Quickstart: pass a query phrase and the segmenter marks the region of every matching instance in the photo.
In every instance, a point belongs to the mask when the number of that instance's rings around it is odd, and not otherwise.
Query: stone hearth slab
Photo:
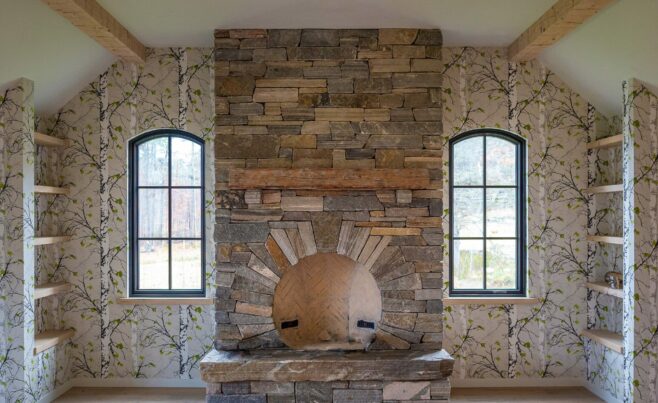
[[[439,380],[447,378],[452,372],[454,361],[445,350],[435,351],[388,351],[354,352],[324,351],[308,352],[285,350],[231,351],[221,351],[213,350],[205,356],[201,363],[202,379],[208,383],[219,383],[249,381],[299,382],[304,381],[364,381],[368,380],[399,381]]]

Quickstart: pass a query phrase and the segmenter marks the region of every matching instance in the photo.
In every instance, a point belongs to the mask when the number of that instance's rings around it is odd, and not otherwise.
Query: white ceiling
[[[557,0],[249,0],[97,0],[145,45],[151,47],[184,46],[212,46],[214,28],[298,28],[437,27],[443,30],[445,46],[507,46]],[[619,0],[543,53],[540,59],[569,84],[584,95],[606,114],[618,113],[621,103],[621,80],[634,77],[658,85],[658,0]],[[42,114],[53,112],[73,96],[114,60],[110,54],[38,0],[0,0],[0,85],[22,76],[34,80],[37,111]]]
[[[54,112],[71,98],[114,60],[114,56],[50,9],[38,0],[0,0],[0,86],[21,77],[29,78],[35,82],[35,102],[38,114],[46,114]]]
[[[584,95],[604,114],[622,114],[622,81],[635,77],[653,86],[658,85],[658,0],[619,0],[595,16],[569,35],[543,52],[539,59],[574,89]]]

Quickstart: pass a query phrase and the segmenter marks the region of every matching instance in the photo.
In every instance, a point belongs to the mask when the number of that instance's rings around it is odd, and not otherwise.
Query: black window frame
[[[485,128],[467,131],[452,137],[449,141],[449,232],[449,297],[527,297],[527,156],[527,143],[523,137],[504,130],[492,128]],[[486,289],[486,245],[487,239],[513,239],[509,237],[487,237],[486,230],[486,188],[510,188],[516,187],[516,217],[516,233],[517,247],[516,288],[507,290],[495,289]],[[483,289],[454,289],[454,242],[454,238],[461,239],[483,239]],[[454,205],[453,188],[478,188],[483,189],[483,232],[482,237],[454,237]],[[511,142],[516,145],[516,186],[503,186],[487,185],[486,180],[486,140],[488,136],[500,138]],[[470,138],[483,137],[483,185],[455,185],[453,180],[454,174],[453,155],[455,144]]]
[[[177,129],[158,129],[143,133],[130,140],[128,144],[129,154],[128,158],[129,204],[128,224],[129,232],[129,297],[167,297],[171,298],[206,297],[206,263],[205,198],[205,143],[203,139],[188,132]],[[139,290],[139,266],[138,262],[139,240],[138,230],[139,226],[139,203],[138,188],[168,188],[168,237],[157,239],[168,241],[169,273],[169,287],[171,287],[172,277],[172,241],[181,240],[201,240],[201,288],[192,290],[184,289],[175,289]],[[172,189],[201,189],[201,238],[171,237],[172,214],[171,216],[172,207],[171,203]],[[168,138],[168,184],[161,186],[146,186],[140,187],[138,181],[139,176],[138,149],[139,145],[152,140],[163,137]],[[200,186],[171,186],[172,144],[172,138],[182,138],[193,142],[201,146]],[[155,237],[143,237],[147,239],[156,239]]]

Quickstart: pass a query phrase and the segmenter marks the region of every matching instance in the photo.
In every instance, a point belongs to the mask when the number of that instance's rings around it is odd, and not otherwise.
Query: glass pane
[[[454,240],[453,270],[453,289],[482,289],[484,281],[483,274],[483,240]]]
[[[139,290],[154,289],[168,289],[169,272],[168,263],[168,241],[160,241],[149,240],[145,241],[139,241]]]
[[[168,137],[160,137],[143,143],[138,146],[138,157],[139,165],[138,170],[139,174],[138,181],[138,186],[164,186],[168,185]]]
[[[201,281],[201,241],[172,241],[172,289],[201,289],[202,286]]]
[[[138,196],[139,214],[138,218],[139,226],[139,238],[163,238],[168,237],[168,189],[151,189],[147,188],[138,190]]]
[[[493,136],[487,136],[487,154],[486,159],[487,179],[487,185],[516,185],[516,145],[509,141]]]
[[[487,289],[516,289],[516,240],[487,240]]]
[[[172,237],[185,238],[201,238],[201,216],[202,212],[201,201],[201,189],[172,189]]]
[[[490,188],[486,190],[487,220],[487,237],[516,237],[516,188]]]
[[[484,162],[483,153],[483,137],[475,137],[457,142],[453,147],[452,153],[450,157],[453,161],[453,185],[483,185],[483,166]]]
[[[477,188],[453,188],[454,196],[453,206],[454,210],[453,218],[455,221],[454,225],[455,237],[483,237],[483,223],[484,219],[483,210],[483,189]]]
[[[201,186],[201,146],[193,141],[178,137],[172,137],[172,186]]]

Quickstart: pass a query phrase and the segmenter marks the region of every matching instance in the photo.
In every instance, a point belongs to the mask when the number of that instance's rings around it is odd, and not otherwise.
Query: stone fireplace
[[[217,212],[215,237],[218,244],[215,350],[205,357],[200,367],[207,385],[209,402],[293,402],[447,400],[453,361],[442,349],[442,288],[441,99],[441,34],[439,30],[406,29],[286,30],[239,29],[215,31]]]

